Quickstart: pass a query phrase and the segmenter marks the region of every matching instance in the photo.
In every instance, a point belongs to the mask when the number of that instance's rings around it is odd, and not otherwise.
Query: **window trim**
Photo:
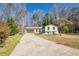
[[[53,30],[55,30],[55,27],[53,27]]]
[[[51,27],[47,27],[47,30],[51,29],[49,28]]]

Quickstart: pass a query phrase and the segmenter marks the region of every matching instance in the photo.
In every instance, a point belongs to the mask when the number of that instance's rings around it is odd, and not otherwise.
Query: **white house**
[[[29,33],[33,33],[37,34],[41,32],[42,28],[43,27],[25,27],[25,32]]]
[[[48,25],[46,26],[45,27],[45,34],[59,34],[58,29],[59,28],[55,25]]]
[[[41,33],[48,34],[59,34],[58,29],[59,28],[55,25],[48,25],[44,27],[46,28],[42,29],[42,27],[25,27],[25,32],[28,33],[33,33],[37,34]],[[44,29],[44,33],[43,31]]]

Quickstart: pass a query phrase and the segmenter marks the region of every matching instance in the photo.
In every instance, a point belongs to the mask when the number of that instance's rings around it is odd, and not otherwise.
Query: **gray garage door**
[[[32,29],[27,29],[27,33],[34,33],[34,30]]]

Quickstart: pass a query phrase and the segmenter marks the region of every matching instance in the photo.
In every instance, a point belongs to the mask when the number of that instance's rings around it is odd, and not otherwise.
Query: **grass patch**
[[[79,49],[79,35],[75,35],[74,33],[74,35],[70,34],[62,34],[61,36],[59,35],[47,35],[43,34],[41,35],[37,35],[44,38],[45,38],[45,39],[53,41],[57,43],[58,44],[60,44],[68,46]]]
[[[6,56],[10,55],[10,54],[17,44],[20,40],[20,39],[22,36],[22,35],[18,33],[19,34],[13,35],[15,36],[10,36],[6,39],[5,44],[3,48],[0,47],[0,56]]]

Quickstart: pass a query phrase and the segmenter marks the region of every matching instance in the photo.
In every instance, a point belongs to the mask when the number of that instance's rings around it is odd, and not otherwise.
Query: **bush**
[[[10,34],[10,29],[7,24],[1,21],[0,22],[0,43],[1,45]]]
[[[10,35],[14,35],[19,32],[19,30],[15,22],[12,17],[9,17],[7,21],[9,28],[10,26],[11,31]]]
[[[69,27],[66,25],[65,24],[62,28],[62,32],[64,33],[68,33],[69,31]]]
[[[69,26],[68,25],[64,25],[59,27],[59,32],[62,33],[68,33],[69,31]]]

